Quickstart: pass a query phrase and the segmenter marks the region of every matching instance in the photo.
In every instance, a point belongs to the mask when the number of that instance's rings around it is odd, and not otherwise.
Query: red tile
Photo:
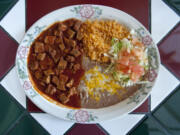
[[[138,20],[147,28],[148,28],[148,0],[138,0],[138,3],[137,1],[127,0],[37,0],[27,0],[27,28],[29,28],[33,23],[46,14],[56,9],[58,9],[66,6],[78,4],[97,4],[109,6],[119,9],[128,13],[133,16]]]
[[[100,127],[95,124],[76,124],[71,128],[69,130],[66,134],[67,135],[106,135],[106,134]]]
[[[132,112],[133,113],[147,113],[149,110],[148,104],[149,100],[148,102],[149,99],[147,99],[142,105]]]
[[[35,22],[40,18],[46,14],[56,9],[58,9],[66,6],[78,4],[97,4],[104,5],[116,8],[128,13],[129,14],[133,16],[138,20],[147,28],[148,28],[149,16],[148,17],[149,5],[148,0],[140,0],[137,2],[138,1],[126,0],[103,0],[85,0],[87,1],[81,0],[51,0],[53,1],[47,0],[27,0],[27,23],[27,29]],[[140,112],[144,112],[148,111],[148,105],[146,102],[137,110]],[[29,111],[33,110],[35,111],[39,111],[39,109],[30,103],[28,103],[29,107]]]
[[[33,104],[35,103],[30,102],[32,101],[27,98],[27,110],[30,112],[35,112],[42,113],[44,112],[35,105]]]
[[[15,58],[18,45],[16,41],[11,38],[0,26],[0,78],[12,67],[15,62]]]
[[[180,23],[159,43],[159,49],[161,58],[161,62],[175,75],[180,79]]]

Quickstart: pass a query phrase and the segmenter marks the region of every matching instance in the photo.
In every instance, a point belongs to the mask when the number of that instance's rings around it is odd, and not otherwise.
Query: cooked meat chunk
[[[74,24],[74,19],[70,19],[64,22],[67,26],[72,27]]]
[[[43,79],[43,81],[47,84],[49,84],[51,80],[51,76],[49,75],[50,76],[45,76]]]
[[[62,52],[65,48],[64,44],[62,43],[61,44],[60,42],[59,47]]]
[[[44,47],[44,43],[40,42],[35,42],[35,44],[34,49],[35,53],[43,53],[45,49]]]
[[[76,47],[77,43],[75,40],[69,40],[69,44],[74,48]]]
[[[55,72],[55,73],[58,77],[59,74],[63,73],[64,70],[58,69],[56,67]]]
[[[74,63],[70,63],[68,67],[70,68],[68,69],[73,69]]]
[[[41,61],[40,62],[40,66],[42,70],[49,69],[47,68],[52,68],[54,65],[54,63],[52,59],[48,56],[46,57],[45,58],[45,59]]]
[[[76,36],[77,40],[82,40],[83,36],[83,33],[80,31],[78,31]]]
[[[41,61],[45,59],[46,55],[46,53],[40,53],[37,55],[37,59]]]
[[[46,84],[45,83],[41,81],[40,84],[42,86],[46,86]]]
[[[54,36],[46,36],[44,40],[45,43],[48,44],[53,45],[55,41],[56,37]]]
[[[63,42],[61,38],[57,37],[59,38],[56,38],[55,43],[58,44]]]
[[[57,36],[59,35],[59,31],[58,30],[54,30],[54,35]]]
[[[65,69],[67,66],[67,61],[65,61],[63,57],[61,57],[59,62],[58,67],[60,69]]]
[[[68,55],[67,54],[66,59],[68,62],[74,62],[75,60],[76,59],[72,56]]]
[[[52,49],[50,49],[49,52],[52,58],[54,58],[56,54],[56,50]]]
[[[72,55],[76,57],[80,56],[81,54],[81,53],[77,48],[73,48],[71,52],[69,53]]]
[[[71,79],[66,85],[66,87],[71,88],[72,87],[74,83],[74,79]]]
[[[45,91],[45,93],[46,93],[52,96],[53,95],[55,94],[57,90],[56,89],[52,84],[49,84]]]
[[[68,76],[61,74],[60,75],[59,79],[60,81],[61,82],[66,83],[68,80]]]
[[[63,93],[59,95],[59,99],[62,103],[66,104],[69,100],[69,98]]]
[[[52,78],[52,82],[57,86],[59,85],[59,80],[57,76],[53,76]]]
[[[64,36],[64,41],[67,46],[72,46],[74,48],[76,45],[77,44],[75,40],[69,39],[65,37]]]
[[[67,91],[66,90],[65,86],[67,81],[68,81],[68,76],[61,74],[60,73],[59,80],[59,86],[58,84],[57,88],[63,91]]]
[[[34,72],[36,73],[34,74],[36,78],[37,79],[41,79],[42,77],[42,72],[38,70]]]
[[[55,74],[53,70],[51,69],[47,69],[49,70],[45,70],[44,73],[46,76],[53,75]]]
[[[69,90],[68,95],[68,97],[70,97],[74,95],[78,94],[77,89],[74,87],[73,87]]]
[[[73,67],[73,71],[75,71],[75,72],[80,69],[80,64],[75,64]]]
[[[57,63],[58,63],[59,59],[60,59],[60,55],[58,54],[56,54],[53,58],[54,62]]]
[[[65,33],[66,36],[71,39],[74,37],[75,33],[72,29],[68,29]]]
[[[74,25],[73,29],[76,31],[78,31],[82,23],[81,21],[77,20]]]
[[[31,70],[37,70],[39,66],[39,65],[38,61],[32,61],[29,65]]]
[[[58,29],[59,31],[63,31],[67,30],[67,26],[65,24],[61,23],[59,23]]]
[[[69,48],[65,48],[64,51],[65,54],[69,53],[71,49]]]

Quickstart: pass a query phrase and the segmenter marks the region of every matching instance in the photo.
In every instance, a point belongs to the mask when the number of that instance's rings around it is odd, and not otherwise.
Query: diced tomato
[[[132,51],[132,55],[133,55],[139,58],[143,57],[143,49],[141,48],[134,48]]]
[[[141,76],[142,75],[144,74],[144,68],[141,66],[137,64],[136,65],[132,65],[131,67],[131,71],[137,75]]]
[[[117,63],[127,66],[129,65],[129,57],[122,57],[121,59],[117,60]]]
[[[139,79],[140,77],[141,76],[135,73],[132,73],[130,77],[133,82],[137,82]]]
[[[129,67],[118,63],[116,65],[116,69],[124,73],[128,73],[129,68],[127,68]]]

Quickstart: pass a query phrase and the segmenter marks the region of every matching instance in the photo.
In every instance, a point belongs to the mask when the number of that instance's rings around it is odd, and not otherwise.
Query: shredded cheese
[[[112,94],[116,94],[118,90],[124,89],[117,83],[119,82],[117,82],[110,76],[100,72],[100,67],[96,66],[95,67],[91,69],[86,72],[84,77],[83,78],[85,85],[87,91],[90,96],[91,97],[98,101],[99,99],[100,101],[100,99],[101,94],[99,93],[106,91],[112,95]]]

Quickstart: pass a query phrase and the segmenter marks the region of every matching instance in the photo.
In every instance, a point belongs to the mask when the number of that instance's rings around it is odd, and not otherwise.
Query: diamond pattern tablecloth
[[[136,1],[126,0],[118,0],[114,1],[110,0],[102,1],[104,0],[88,0],[84,1],[80,0],[75,1],[73,0],[16,0],[1,0],[0,3],[0,102],[0,106],[2,111],[0,111],[0,134],[46,134],[61,135],[59,134],[78,135],[88,134],[99,135],[110,134],[115,135],[136,134],[138,135],[143,133],[143,135],[150,134],[156,135],[173,134],[180,134],[180,119],[179,121],[180,113],[180,105],[177,103],[177,109],[172,105],[179,101],[180,96],[178,91],[180,82],[180,34],[180,18],[174,11],[161,0],[140,0]],[[149,98],[144,103],[144,104],[135,111],[123,117],[114,119],[112,120],[90,125],[77,124],[62,120],[43,112],[39,109],[27,99],[18,79],[14,62],[17,48],[22,39],[25,32],[32,24],[44,15],[52,11],[69,5],[80,4],[88,4],[86,3],[100,4],[110,6],[126,12],[133,16],[143,24],[152,34],[153,38],[159,47],[162,63],[160,67],[160,72],[156,83]],[[166,119],[168,119],[171,123],[170,129],[168,126]],[[167,98],[167,100],[162,105],[162,101]]]

